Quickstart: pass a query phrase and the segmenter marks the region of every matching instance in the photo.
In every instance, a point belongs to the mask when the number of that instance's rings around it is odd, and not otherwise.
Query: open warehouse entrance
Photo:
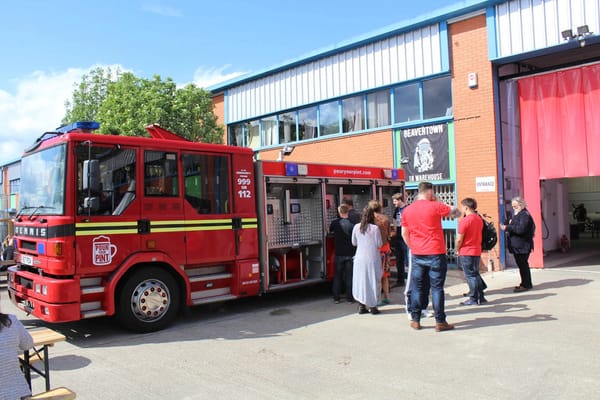
[[[600,241],[593,228],[597,210],[596,206],[600,201],[600,189],[598,185],[600,174],[600,158],[597,154],[600,142],[600,115],[595,107],[600,100],[600,63],[595,63],[506,81],[501,84],[504,197],[504,204],[510,203],[511,198],[517,195],[524,196],[536,224],[535,248],[530,258],[530,266],[540,267],[562,264],[555,254],[568,239],[570,252],[580,251],[582,256],[600,246]],[[586,209],[586,217],[582,218],[577,208],[582,203]],[[512,260],[509,256],[506,260],[509,266]]]

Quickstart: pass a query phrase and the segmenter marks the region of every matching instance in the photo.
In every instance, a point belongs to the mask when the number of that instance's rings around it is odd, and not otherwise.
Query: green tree
[[[108,68],[98,67],[83,75],[81,81],[74,90],[72,99],[65,102],[66,113],[62,121],[63,125],[76,121],[85,121],[94,120],[98,114],[101,106],[106,97],[108,86],[113,78],[113,72]],[[118,69],[114,75],[119,76]]]
[[[85,76],[75,93],[62,122],[67,123],[82,119],[99,121],[102,127],[100,131],[132,136],[147,136],[145,126],[155,123],[190,140],[211,143],[222,143],[223,127],[218,125],[217,118],[214,114],[210,93],[190,83],[179,90],[171,78],[163,80],[157,74],[151,79],[140,78],[129,72],[121,73],[114,79],[101,80],[102,74],[95,69],[90,76]],[[94,87],[92,92],[90,81],[94,82],[98,81],[98,88]],[[96,97],[87,92],[100,93]],[[95,101],[91,98],[100,100],[99,104]],[[104,90],[99,89],[102,83]]]

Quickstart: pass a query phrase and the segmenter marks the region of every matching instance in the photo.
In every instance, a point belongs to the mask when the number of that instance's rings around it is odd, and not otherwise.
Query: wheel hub
[[[171,295],[166,285],[161,281],[154,279],[148,279],[139,283],[132,294],[131,303],[132,311],[137,318],[142,321],[155,321],[163,317],[169,308],[171,301]]]

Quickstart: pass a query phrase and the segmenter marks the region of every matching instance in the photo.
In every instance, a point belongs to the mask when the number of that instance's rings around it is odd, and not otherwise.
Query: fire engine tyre
[[[119,294],[116,313],[118,321],[127,329],[138,332],[151,332],[161,330],[170,324],[175,317],[179,309],[180,301],[178,286],[175,280],[168,272],[156,267],[149,267],[137,271],[127,279]]]

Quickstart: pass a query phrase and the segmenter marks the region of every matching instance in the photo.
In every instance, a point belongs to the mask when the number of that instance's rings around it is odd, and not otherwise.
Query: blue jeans
[[[414,321],[420,321],[422,310],[427,309],[430,288],[431,289],[432,301],[436,322],[441,323],[446,322],[444,286],[447,272],[447,259],[445,254],[437,255],[412,255],[411,291],[410,302],[411,319]]]
[[[482,281],[479,270],[480,260],[480,256],[459,256],[459,260],[466,278],[469,289],[469,296],[471,300],[478,302],[484,298],[483,294],[483,290]]]

